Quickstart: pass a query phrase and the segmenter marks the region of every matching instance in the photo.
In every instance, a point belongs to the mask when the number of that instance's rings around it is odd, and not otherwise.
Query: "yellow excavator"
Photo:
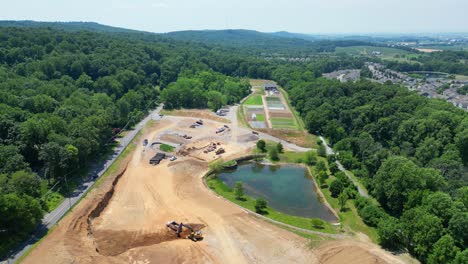
[[[183,232],[183,227],[188,228],[186,229],[190,230],[190,234],[184,238],[187,238],[195,242],[202,240],[204,238],[202,233],[201,230],[199,230],[195,231],[190,225],[184,224],[181,222],[180,224],[174,221],[171,221],[166,224],[167,227],[176,232],[177,237],[181,237],[181,235]]]

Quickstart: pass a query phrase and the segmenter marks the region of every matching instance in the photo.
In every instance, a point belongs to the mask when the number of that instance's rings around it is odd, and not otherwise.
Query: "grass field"
[[[160,147],[161,150],[165,152],[170,152],[174,151],[174,147],[166,144],[161,144]]]
[[[300,118],[299,114],[292,106],[290,102],[289,96],[286,91],[283,90],[285,89],[280,88],[280,91],[283,96],[285,99],[286,103],[287,103],[290,110],[294,116],[295,120],[296,120],[296,124],[299,131],[304,131],[304,123],[302,119]]]
[[[262,96],[258,94],[254,94],[248,98],[244,103],[246,105],[263,105],[263,103]]]
[[[256,120],[259,121],[265,121],[265,115],[263,114],[256,114]]]
[[[345,53],[359,55],[372,55],[373,50],[374,51],[378,51],[382,53],[381,57],[393,57],[396,55],[406,55],[411,53],[409,52],[404,50],[393,48],[385,47],[363,46],[351,46],[349,47],[336,47],[335,52],[338,53]]]
[[[268,207],[264,216],[271,219],[288,224],[294,226],[305,229],[318,231],[326,233],[337,233],[336,228],[327,222],[324,222],[324,229],[313,228],[310,218],[306,218],[288,215],[277,211],[269,207]],[[255,205],[255,200],[251,197],[244,195],[245,199],[244,201],[239,200],[235,199],[235,196],[231,188],[230,188],[219,179],[217,178],[211,178],[206,180],[208,187],[214,191],[218,194],[232,202],[250,210],[255,212],[254,203]]]
[[[273,128],[287,128],[296,129],[297,127],[295,123],[294,119],[290,118],[271,118],[270,120]]]
[[[462,81],[468,80],[468,76],[464,75],[456,75],[456,80],[464,80]]]

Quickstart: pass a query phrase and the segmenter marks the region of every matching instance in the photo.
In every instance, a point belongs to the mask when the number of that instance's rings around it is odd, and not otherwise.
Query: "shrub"
[[[329,189],[331,193],[332,197],[338,197],[338,195],[342,192],[344,188],[340,180],[336,179],[330,185]]]
[[[266,152],[266,142],[263,140],[259,140],[256,144],[257,148],[262,152]]]
[[[316,166],[316,170],[317,172],[326,171],[327,169],[325,163],[326,162],[320,161],[319,161]]]
[[[317,150],[317,154],[322,157],[326,157],[326,150],[324,146],[322,145],[320,145]]]
[[[270,158],[272,161],[276,161],[279,160],[279,157],[277,148],[273,147],[269,148],[268,154]]]
[[[280,141],[276,146],[278,153],[283,153],[283,151],[284,149],[282,144],[281,143]]]
[[[368,205],[366,206],[360,210],[358,212],[364,222],[370,226],[376,227],[384,216],[386,216],[386,215],[383,209],[374,205]]]
[[[260,214],[264,214],[266,213],[265,210],[267,207],[267,202],[266,200],[262,198],[257,198],[255,202],[255,211]]]
[[[234,189],[235,199],[240,200],[244,199],[243,198],[244,192],[244,190],[242,182],[238,181],[239,182],[236,182]]]
[[[331,164],[329,161],[329,168],[330,172],[334,175],[338,172],[340,171],[337,164],[335,162],[331,162]]]
[[[311,222],[312,226],[313,227],[321,229],[325,228],[324,227],[324,221],[318,218],[311,218]]]
[[[308,165],[315,165],[317,161],[317,157],[315,152],[311,151],[307,151],[309,152],[306,152],[305,157],[305,163]]]

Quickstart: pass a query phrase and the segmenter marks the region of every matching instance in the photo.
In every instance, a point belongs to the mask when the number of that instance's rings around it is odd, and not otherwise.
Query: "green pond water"
[[[232,188],[237,181],[242,181],[246,194],[254,198],[263,198],[268,201],[268,206],[280,212],[291,215],[310,218],[311,217],[316,217],[330,222],[338,220],[331,212],[320,200],[316,192],[313,181],[308,174],[306,169],[302,167],[289,165],[265,165],[258,163],[247,163],[239,165],[237,169],[220,173],[217,177]]]

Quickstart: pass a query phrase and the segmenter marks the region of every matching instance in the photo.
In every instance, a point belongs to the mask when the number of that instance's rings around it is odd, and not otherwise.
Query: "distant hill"
[[[94,22],[42,22],[27,20],[18,21],[8,20],[0,21],[0,27],[7,27],[30,28],[46,27],[50,28],[68,31],[92,31],[99,32],[122,33],[141,33],[144,31],[140,31],[122,28],[110,26],[105,25]]]
[[[307,56],[311,54],[322,52],[334,52],[336,47],[342,46],[342,47],[358,45],[372,45],[368,42],[345,39],[337,40],[327,40],[320,36],[310,35],[283,31],[271,33],[265,33],[252,30],[237,29],[217,30],[201,30],[179,31],[167,33],[153,33],[110,26],[92,22],[41,22],[28,20],[18,21],[7,20],[5,21],[0,21],[0,27],[35,28],[48,28],[73,32],[80,31],[88,31],[109,33],[126,34],[134,36],[138,35],[142,38],[148,40],[163,37],[181,41],[186,41],[202,43],[206,45],[215,46],[232,49],[241,49],[245,52],[256,55],[260,54],[268,56],[272,55],[277,56],[281,56],[286,54],[289,56]]]
[[[265,33],[251,30],[235,29],[230,29],[228,30],[202,30],[180,31],[172,32],[164,34],[164,35],[178,40],[199,42],[207,44],[212,44],[231,47],[240,48],[255,49],[251,51],[275,52],[286,49],[296,49],[299,51],[317,52],[315,44],[308,40],[291,36],[286,37],[271,33]]]
[[[313,35],[298,33],[294,33],[285,31],[282,31],[278,32],[268,33],[274,36],[282,37],[287,38],[291,38],[302,39],[312,41],[316,41],[324,38],[318,35]]]

